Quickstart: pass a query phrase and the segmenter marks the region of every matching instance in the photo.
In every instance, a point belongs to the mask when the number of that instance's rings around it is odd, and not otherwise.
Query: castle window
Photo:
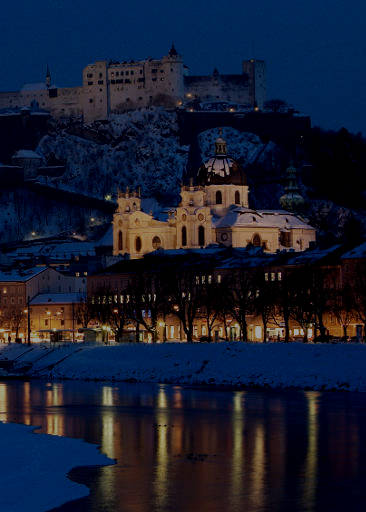
[[[216,204],[222,204],[222,195],[221,191],[217,191],[216,194]]]
[[[103,80],[98,80],[98,84],[101,85],[103,85],[104,81],[103,83]]]
[[[135,246],[136,252],[140,252],[142,247],[142,242],[140,237],[138,237],[140,236],[136,237],[135,242]]]
[[[99,78],[102,78],[103,76],[103,74],[101,73],[99,73]]]
[[[87,78],[93,78],[93,74],[89,73],[88,75],[87,73]]]
[[[158,70],[156,69],[152,69],[151,72],[153,73],[157,73]]]
[[[129,75],[129,71],[126,71],[125,74],[127,77]],[[132,73],[131,72],[131,74],[132,74]]]
[[[117,70],[116,75],[117,76],[119,76],[119,72]]]
[[[118,233],[118,250],[121,251],[122,251],[123,247],[123,238],[122,233],[120,230]]]
[[[132,69],[130,74],[133,75],[134,75],[134,71]]]
[[[91,85],[93,85],[93,81],[89,81],[88,83],[89,87]]]
[[[203,247],[205,244],[205,230],[203,226],[199,226],[198,229],[198,240],[199,246]]]
[[[235,204],[241,205],[240,204],[240,195],[239,191],[236,191],[235,194]]]
[[[187,231],[185,226],[183,226],[182,229],[182,246],[186,246],[187,244]]]
[[[89,103],[93,103],[93,99],[91,98],[89,98]]]
[[[261,245],[261,238],[259,234],[255,234],[253,237],[252,242],[253,246],[256,247],[260,247]]]
[[[152,241],[152,245],[154,249],[159,249],[161,246],[161,239],[157,236],[155,236]]]

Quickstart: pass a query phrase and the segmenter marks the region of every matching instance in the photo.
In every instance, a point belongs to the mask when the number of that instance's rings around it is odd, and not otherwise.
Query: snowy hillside
[[[59,159],[66,161],[66,173],[58,181],[58,186],[102,198],[109,194],[114,195],[119,187],[123,189],[127,186],[134,188],[141,187],[144,196],[152,196],[159,200],[165,199],[167,195],[173,196],[178,193],[180,181],[188,159],[188,147],[179,145],[178,130],[175,114],[161,109],[132,111],[122,115],[116,115],[107,123],[94,123],[88,132],[94,135],[88,140],[72,134],[67,130],[56,130],[42,139],[36,151],[47,157],[52,153]],[[109,141],[109,143],[98,142],[98,138],[102,141]]]

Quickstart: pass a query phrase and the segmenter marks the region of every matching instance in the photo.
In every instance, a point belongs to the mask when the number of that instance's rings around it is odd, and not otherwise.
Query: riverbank
[[[304,389],[366,391],[366,345],[359,344],[247,343],[236,342],[226,343],[208,343],[189,344],[185,343],[145,344],[124,344],[109,346],[74,344],[52,347],[42,344],[29,347],[24,345],[5,345],[0,347],[0,367],[5,367],[3,374],[52,379],[71,379],[138,382],[157,382],[177,384],[229,387],[299,388]]]
[[[87,496],[89,492],[88,487],[71,481],[67,476],[68,472],[73,468],[79,466],[89,466],[114,464],[114,461],[101,454],[96,446],[80,440],[43,434],[34,434],[34,427],[0,422],[0,450],[3,469],[0,481],[0,510],[5,511],[13,511],[42,512],[76,499]]]

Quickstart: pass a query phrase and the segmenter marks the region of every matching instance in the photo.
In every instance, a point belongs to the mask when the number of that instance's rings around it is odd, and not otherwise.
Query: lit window
[[[275,277],[276,277],[275,273],[272,272],[271,275],[271,281],[275,281]]]
[[[220,283],[221,283],[221,275],[217,275],[217,282]]]
[[[261,326],[256,326],[255,329],[255,336],[257,339],[261,339],[262,335],[262,330]]]
[[[75,273],[76,277],[80,277],[80,273],[78,272]]]
[[[210,285],[212,282],[212,277],[213,276],[209,275],[207,280]]]
[[[278,271],[277,276],[278,281],[281,281],[282,279],[282,274],[283,273],[279,272]]]
[[[268,281],[268,273],[266,273],[264,274],[265,278],[265,281]]]

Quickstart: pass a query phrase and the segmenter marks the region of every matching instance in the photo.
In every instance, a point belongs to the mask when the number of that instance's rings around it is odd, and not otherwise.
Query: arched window
[[[157,236],[155,236],[152,241],[152,245],[155,250],[160,248],[161,246],[161,239]]]
[[[222,204],[222,195],[221,191],[217,191],[216,194],[216,204]]]
[[[185,226],[183,226],[182,229],[182,246],[186,246],[187,244],[187,230]]]
[[[240,193],[241,192],[237,191],[235,193],[235,204],[241,205],[240,204]]]
[[[118,234],[118,250],[121,251],[123,250],[123,236],[121,231],[119,231]]]
[[[140,252],[142,247],[142,242],[140,237],[138,236],[135,241],[135,246],[136,252]]]
[[[199,226],[198,229],[198,238],[199,246],[204,246],[205,244],[205,230],[203,226]]]
[[[260,247],[262,245],[261,242],[261,238],[259,234],[255,234],[253,237],[252,243],[254,247]]]

